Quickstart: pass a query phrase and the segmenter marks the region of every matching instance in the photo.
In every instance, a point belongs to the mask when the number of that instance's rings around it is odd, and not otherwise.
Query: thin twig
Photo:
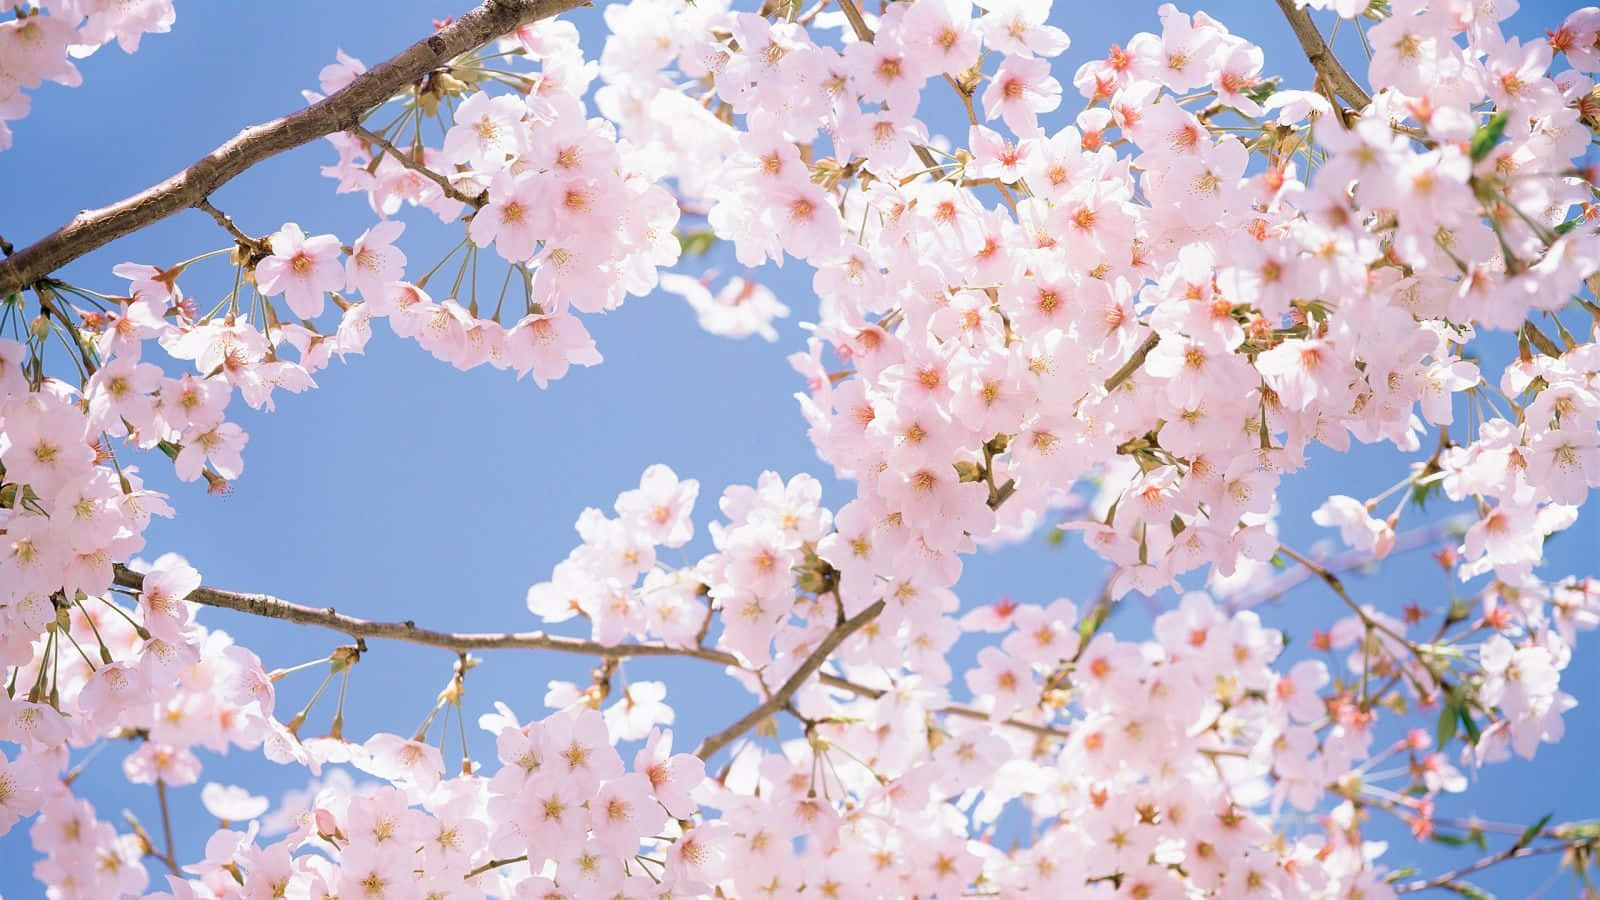
[[[706,738],[694,753],[703,760],[709,760],[715,753],[785,705],[800,687],[815,673],[842,642],[877,617],[885,607],[885,601],[880,599],[833,629],[779,688],[764,702],[723,730]]]
[[[201,585],[185,599],[203,605],[302,624],[310,624],[358,638],[390,639],[455,651],[507,649],[539,649],[612,659],[676,656],[698,659],[730,667],[744,668],[744,664],[731,653],[703,646],[681,647],[653,643],[609,644],[541,632],[477,633],[453,633],[420,628],[413,622],[378,622],[337,613],[333,608],[315,608],[293,603],[269,595],[241,593]],[[882,697],[886,691],[823,672],[818,679],[824,684],[872,699]],[[1066,738],[1066,730],[1008,718],[1000,723],[1045,737]],[[143,575],[119,565],[115,571],[115,584],[133,591],[142,591]],[[991,717],[983,711],[958,705],[946,705],[931,712],[985,721]],[[831,651],[837,642],[822,648]]]
[[[492,860],[470,871],[463,876],[463,880],[468,880],[491,870],[519,862],[525,862],[529,857],[526,854],[509,858]]]
[[[195,204],[195,208],[205,212],[213,218],[219,226],[229,233],[239,245],[264,256],[268,249],[266,242],[245,233],[235,224],[231,217],[224,213],[210,202],[208,198],[202,198]]]
[[[242,593],[201,586],[186,598],[200,604],[298,623],[315,625],[359,638],[385,638],[447,649],[458,653],[473,650],[504,649],[541,649],[607,658],[623,658],[649,656],[681,656],[697,658],[729,666],[742,666],[733,654],[704,647],[677,647],[664,644],[644,643],[609,645],[594,641],[549,634],[539,631],[515,633],[450,633],[421,628],[411,621],[397,622],[372,621],[338,613],[331,607],[321,609],[296,604],[268,595]],[[115,584],[132,590],[142,590],[143,576],[119,565],[115,572]]]
[[[483,193],[476,197],[472,197],[459,190],[443,175],[425,166],[397,148],[389,141],[358,123],[348,131],[377,146],[404,166],[434,182],[448,197],[469,206],[477,208],[483,206],[486,201]]]
[[[1108,393],[1116,389],[1142,365],[1151,351],[1156,347],[1160,340],[1159,332],[1152,332],[1123,365],[1104,382],[1104,388]]]
[[[1472,864],[1430,879],[1414,881],[1394,887],[1395,893],[1408,893],[1437,888],[1449,889],[1461,893],[1457,888],[1459,881],[1463,877],[1509,860],[1567,850],[1567,844],[1552,844],[1535,847],[1513,845],[1506,850],[1482,858]]]
[[[819,676],[819,681],[827,686],[843,690],[871,699],[877,699],[887,694],[885,690],[871,687],[834,675],[824,673]],[[1066,739],[1070,733],[1064,729],[1007,717],[997,723],[1003,725],[1032,733],[1040,737]],[[937,714],[955,716],[980,721],[991,721],[992,717],[982,710],[960,705],[948,705],[928,711]]]
[[[1258,589],[1245,591],[1225,599],[1224,604],[1229,611],[1247,609],[1279,600],[1289,591],[1312,577],[1314,573],[1309,568],[1299,567],[1276,577]],[[1447,520],[1443,522],[1421,527],[1398,534],[1389,555],[1398,555],[1412,550],[1434,546],[1450,533],[1456,520]],[[1370,551],[1352,550],[1324,560],[1322,566],[1335,574],[1353,570],[1377,561]]]
[[[165,848],[165,856],[164,860],[174,875],[181,875],[176,861],[173,836],[165,783],[163,779],[157,778],[156,785],[163,828]]]

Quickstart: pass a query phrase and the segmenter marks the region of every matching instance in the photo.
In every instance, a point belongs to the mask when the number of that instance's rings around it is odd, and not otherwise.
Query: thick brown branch
[[[1277,4],[1293,30],[1307,58],[1319,76],[1331,90],[1358,110],[1366,108],[1371,102],[1371,97],[1355,80],[1339,61],[1324,40],[1308,12],[1296,5],[1295,0],[1277,0]]]
[[[866,23],[859,9],[853,0],[840,0],[840,6],[857,38],[863,42],[871,44],[874,40],[874,34]]]
[[[765,701],[722,731],[705,739],[694,753],[703,760],[709,760],[714,754],[766,718],[785,706],[805,682],[820,668],[843,641],[877,617],[885,608],[885,601],[880,599],[850,618],[841,623],[825,637],[787,680]]]
[[[34,283],[72,261],[120,237],[197,204],[222,185],[263,160],[316,139],[358,125],[363,115],[452,59],[529,22],[553,16],[584,4],[585,0],[485,0],[480,5],[393,58],[363,74],[339,91],[301,111],[247,128],[188,167],[144,191],[97,210],[85,210],[51,234],[0,261],[0,298]]]
[[[540,649],[606,658],[623,658],[653,656],[686,656],[730,666],[741,666],[740,661],[731,654],[709,648],[681,647],[652,643],[609,645],[593,641],[538,632],[506,633],[448,633],[418,627],[412,622],[377,622],[337,613],[333,608],[312,608],[267,595],[240,593],[202,586],[190,594],[187,599],[199,604],[244,612],[259,616],[318,626],[359,638],[386,638],[461,652],[472,650],[507,649]],[[115,572],[115,584],[136,591],[142,589],[143,576],[119,565]]]

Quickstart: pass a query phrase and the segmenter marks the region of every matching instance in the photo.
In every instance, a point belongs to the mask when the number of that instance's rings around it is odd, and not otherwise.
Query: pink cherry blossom
[[[261,291],[268,296],[283,295],[293,313],[300,318],[314,318],[321,314],[327,292],[341,288],[345,281],[344,273],[338,262],[340,243],[334,235],[306,236],[297,224],[288,223],[271,237],[272,254],[257,265],[256,276]]]

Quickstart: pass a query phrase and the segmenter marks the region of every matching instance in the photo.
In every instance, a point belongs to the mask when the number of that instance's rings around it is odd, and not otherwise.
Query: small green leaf
[[[1264,103],[1269,97],[1277,91],[1282,78],[1272,77],[1261,81],[1246,90],[1241,92],[1243,96],[1258,104]]]
[[[1457,709],[1453,703],[1446,703],[1441,710],[1436,728],[1436,745],[1442,749],[1456,735],[1458,720]]]
[[[1086,642],[1095,635],[1104,623],[1110,612],[1111,608],[1110,604],[1097,603],[1079,624],[1078,631],[1081,640]]]
[[[1552,818],[1554,813],[1546,813],[1542,818],[1522,832],[1513,846],[1513,852],[1529,845],[1542,831]]]
[[[1470,900],[1494,900],[1494,895],[1470,883],[1458,880],[1454,880],[1444,885],[1445,888]]]
[[[710,229],[700,229],[678,235],[683,256],[702,256],[708,253],[717,240],[715,235]]]
[[[1462,727],[1466,733],[1469,740],[1474,744],[1478,743],[1481,732],[1470,711],[1465,705],[1456,707]]]
[[[1424,482],[1413,481],[1410,486],[1410,501],[1419,509],[1425,509],[1428,500],[1442,492],[1442,479]]]
[[[1432,835],[1432,840],[1441,844],[1452,847],[1464,847],[1468,842],[1463,838],[1459,836],[1442,832],[1434,832]]]
[[[1491,153],[1502,137],[1509,120],[1510,112],[1502,110],[1498,112],[1473,135],[1470,144],[1470,156],[1474,163],[1480,162]]]

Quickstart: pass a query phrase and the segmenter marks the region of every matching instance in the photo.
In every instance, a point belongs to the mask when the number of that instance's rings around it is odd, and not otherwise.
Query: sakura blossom
[[[1383,897],[1443,887],[1474,896],[1470,876],[1513,859],[1549,853],[1585,879],[1600,841],[1594,822],[1479,823],[1470,799],[1509,757],[1533,761],[1592,713],[1570,665],[1600,621],[1600,579],[1550,571],[1547,542],[1584,519],[1600,474],[1600,194],[1589,152],[1599,128],[1600,10],[1586,6],[1540,32],[1507,33],[1516,2],[1278,3],[1316,78],[1285,82],[1254,21],[1225,23],[1172,3],[1126,13],[1131,35],[1069,73],[1059,64],[1076,11],[1042,0],[907,0],[875,8],[632,1],[565,19],[574,2],[489,1],[425,26],[419,48],[371,66],[337,49],[301,112],[261,127],[278,149],[322,138],[328,192],[357,194],[360,220],[341,237],[276,217],[264,227],[164,185],[0,258],[0,835],[26,830],[34,877],[49,896],[294,897],[886,896]],[[364,360],[377,325],[452,367],[575,391],[640,303],[684,299],[658,309],[715,336],[783,345],[814,472],[754,468],[732,484],[658,449],[641,428],[621,437],[650,453],[591,502],[498,632],[445,630],[469,602],[498,612],[506,597],[438,597],[438,622],[388,621],[381,607],[219,588],[150,522],[236,488],[279,408]],[[106,43],[146,52],[178,22],[168,1],[44,0],[0,23],[0,149],[35,138],[25,117],[42,82],[78,85],[81,61]],[[1103,588],[994,599],[973,556],[1027,541],[1069,542],[1104,565]],[[93,249],[73,234],[140,231],[163,205],[203,210],[224,246],[117,265],[98,283],[62,267]],[[390,646],[426,649],[438,677],[410,722],[371,724],[362,706]],[[516,650],[572,664],[517,697],[485,697],[477,671]],[[1374,572],[1424,548],[1448,582],[1435,596],[1397,597]],[[461,454],[409,486],[420,522],[470,455],[470,435],[450,435]],[[250,616],[296,623],[299,660],[258,656]],[[1291,590],[1329,604],[1313,634],[1288,636],[1276,601]],[[1405,838],[1484,850],[1452,871],[1419,871]],[[721,673],[729,702],[704,700],[655,665]],[[1325,460],[1353,450],[1385,454],[1379,489]],[[162,819],[112,815],[105,780],[147,799]],[[249,767],[265,759],[300,784],[275,804]],[[1326,44],[1335,18],[1371,55],[1346,59]],[[1148,606],[1148,628],[1116,615],[1137,593]],[[805,275],[778,292],[764,264]],[[173,834],[173,806],[207,826]],[[376,451],[333,461],[360,472]]]

